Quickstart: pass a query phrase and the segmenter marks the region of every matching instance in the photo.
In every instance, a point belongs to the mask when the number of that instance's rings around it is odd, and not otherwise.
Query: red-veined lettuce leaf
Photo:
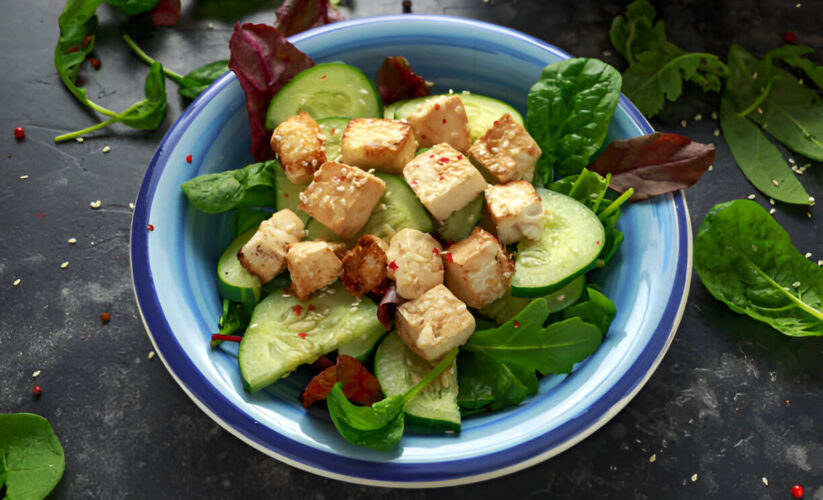
[[[276,12],[276,26],[278,30],[286,36],[290,36],[308,29],[333,23],[345,19],[335,8],[331,6],[329,0],[285,0]]]
[[[328,367],[311,380],[301,397],[303,406],[307,408],[316,401],[325,400],[335,383],[341,382],[344,395],[350,401],[361,406],[369,406],[383,398],[382,390],[378,381],[357,359],[344,354],[338,356],[336,365]]]
[[[430,89],[432,84],[412,71],[411,64],[403,56],[394,56],[386,58],[378,71],[376,82],[379,93],[385,105],[393,102],[418,97],[431,95]]]

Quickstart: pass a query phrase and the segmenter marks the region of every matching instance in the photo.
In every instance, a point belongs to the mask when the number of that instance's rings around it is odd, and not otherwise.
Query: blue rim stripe
[[[690,264],[690,234],[687,208],[681,191],[671,197],[675,212],[678,258],[672,297],[681,297],[680,301],[670,300],[654,333],[637,360],[608,393],[590,405],[587,411],[553,429],[551,436],[541,435],[512,448],[475,458],[438,462],[434,469],[431,463],[411,463],[373,462],[336,455],[295,442],[276,431],[252,421],[244,411],[224,397],[197,369],[176,339],[165,317],[154,288],[148,258],[148,240],[151,236],[145,229],[149,221],[153,195],[162,172],[161,162],[168,151],[173,151],[185,129],[175,124],[161,143],[148,168],[137,199],[131,230],[132,271],[137,300],[151,339],[172,374],[197,403],[210,411],[220,424],[272,454],[313,472],[324,471],[340,479],[406,486],[424,486],[428,483],[469,482],[472,477],[482,476],[493,477],[495,472],[527,462],[540,455],[544,459],[550,457],[552,449],[559,448],[594,430],[605,422],[600,417],[625,405],[625,398],[642,384],[665,352],[677,326],[688,283]],[[414,19],[430,22],[455,22],[497,32],[525,41],[561,58],[569,58],[569,54],[532,37],[506,28],[474,20],[435,16],[406,15],[348,21],[326,26],[297,35],[291,39],[295,43],[327,32],[348,29],[355,24],[402,22]],[[176,123],[180,124],[194,119],[212,99],[236,78],[228,72],[190,105]],[[653,132],[652,128],[625,96],[621,96],[620,105],[646,133]]]

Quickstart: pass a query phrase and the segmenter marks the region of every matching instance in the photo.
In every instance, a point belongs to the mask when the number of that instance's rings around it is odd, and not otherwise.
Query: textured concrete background
[[[224,431],[191,402],[157,359],[146,358],[152,347],[140,321],[132,291],[128,259],[129,210],[155,147],[185,104],[170,84],[169,112],[159,131],[147,133],[114,126],[97,139],[55,146],[52,137],[97,121],[61,86],[52,62],[62,0],[31,2],[0,0],[0,80],[3,85],[0,127],[0,413],[30,410],[50,419],[66,450],[67,472],[52,496],[59,499],[168,498],[527,498],[788,498],[791,485],[804,484],[807,498],[823,500],[823,339],[792,339],[728,310],[694,280],[683,322],[665,359],[642,391],[618,416],[573,449],[527,470],[481,484],[427,491],[390,490],[346,484],[314,476],[266,457]],[[179,26],[154,30],[145,18],[126,19],[103,6],[97,52],[104,65],[100,72],[83,72],[91,97],[118,109],[142,96],[134,75],[145,71],[119,39],[120,32],[130,32],[143,48],[170,67],[185,70],[228,55],[228,40],[234,20],[271,22],[277,2],[246,2],[247,11],[231,10],[244,2],[224,0],[186,2]],[[782,32],[795,31],[799,42],[823,50],[823,1],[733,0],[677,0],[655,3],[672,40],[683,48],[725,54],[733,41],[759,54],[782,43]],[[600,57],[622,69],[624,64],[609,43],[608,27],[627,1],[430,0],[413,2],[413,12],[447,14],[486,20],[523,31],[577,55]],[[686,133],[694,139],[718,145],[716,167],[686,193],[695,230],[713,204],[754,193],[734,164],[723,141],[712,134],[718,124],[708,118],[719,98],[691,90],[652,123],[660,130]],[[823,212],[817,204],[809,221],[804,210],[778,206],[775,218],[789,230],[798,249],[823,259]],[[348,17],[401,13],[401,1],[347,1],[342,8]],[[823,175],[819,164],[801,179],[810,193],[823,201]],[[28,139],[17,144],[10,131],[24,125]],[[112,322],[103,326],[98,315],[109,311]],[[39,399],[30,392],[35,383],[44,389]],[[88,202],[100,199],[103,208],[91,210]]]

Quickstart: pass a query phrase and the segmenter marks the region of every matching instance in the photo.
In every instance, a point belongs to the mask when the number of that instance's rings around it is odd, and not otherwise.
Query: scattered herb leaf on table
[[[62,476],[65,468],[65,459],[63,449],[49,422],[43,417],[28,413],[18,413],[14,414],[0,414],[0,490],[5,485],[6,500],[28,500],[45,498],[57,484]]]

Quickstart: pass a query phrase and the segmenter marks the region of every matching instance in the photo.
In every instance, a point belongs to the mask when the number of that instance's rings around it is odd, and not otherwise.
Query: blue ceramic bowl
[[[288,464],[328,477],[365,484],[412,487],[451,485],[483,480],[519,470],[558,454],[586,437],[614,416],[640,389],[657,366],[674,336],[686,299],[691,268],[691,232],[685,200],[680,192],[626,207],[619,225],[627,237],[611,264],[597,277],[607,295],[615,301],[619,312],[601,348],[569,375],[543,378],[538,394],[517,407],[465,420],[462,432],[454,435],[406,435],[397,449],[387,454],[357,447],[342,440],[328,420],[307,414],[295,399],[308,379],[296,374],[252,396],[243,390],[234,352],[208,348],[222,308],[215,281],[216,260],[230,240],[229,216],[204,215],[189,205],[179,187],[182,182],[201,174],[242,167],[252,161],[244,96],[234,74],[226,74],[192,103],[167,134],[149,166],[136,203],[131,238],[133,278],[139,307],[156,352],[185,392],[214,420],[248,444]],[[570,55],[541,41],[497,26],[460,18],[409,15],[345,21],[293,36],[294,44],[317,62],[341,60],[357,66],[373,77],[385,56],[404,55],[416,71],[435,83],[435,91],[468,90],[505,100],[525,114],[527,92],[545,66]],[[629,101],[622,97],[610,127],[608,140],[646,134],[653,130]]]

